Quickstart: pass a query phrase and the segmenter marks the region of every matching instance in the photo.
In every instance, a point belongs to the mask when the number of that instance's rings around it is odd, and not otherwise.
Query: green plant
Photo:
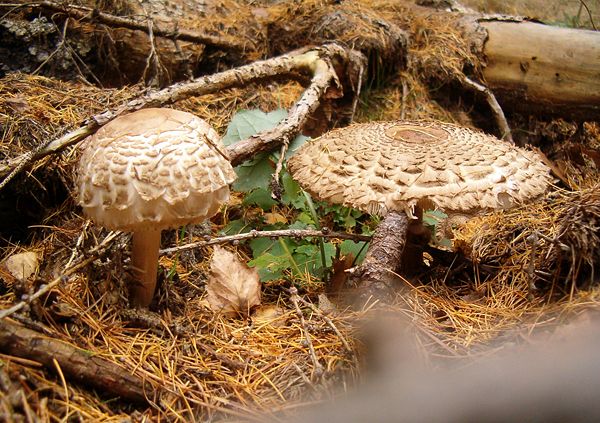
[[[372,233],[373,219],[357,210],[339,206],[331,206],[323,202],[315,202],[305,193],[284,168],[280,176],[283,192],[280,201],[272,199],[269,186],[276,164],[280,157],[280,152],[259,154],[255,159],[236,168],[238,179],[233,185],[233,189],[245,194],[241,205],[247,209],[258,208],[258,213],[243,213],[243,217],[229,221],[222,231],[228,235],[247,232],[253,229],[262,230],[285,229],[316,229],[325,227],[367,234]],[[252,255],[249,265],[257,268],[262,281],[277,280],[285,277],[298,278],[316,277],[321,279],[325,278],[335,256],[351,254],[360,262],[364,253],[366,243],[347,240],[336,244],[322,239],[308,238],[299,239],[283,238],[275,240],[267,238],[256,238],[247,243]],[[257,110],[242,110],[234,115],[223,140],[226,145],[230,145],[257,133],[272,128],[288,114],[285,110],[279,109],[268,113]],[[290,144],[286,157],[288,157],[309,138],[299,135]],[[268,213],[285,218],[268,222],[264,216]]]

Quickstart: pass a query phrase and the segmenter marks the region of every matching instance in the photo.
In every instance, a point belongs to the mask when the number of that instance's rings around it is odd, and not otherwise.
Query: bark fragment
[[[17,324],[7,319],[0,319],[0,351],[4,354],[39,362],[49,369],[55,371],[57,362],[62,372],[69,380],[90,386],[102,393],[117,396],[123,399],[138,402],[145,402],[153,396],[153,387],[121,367],[96,355],[92,352],[81,349],[62,341],[45,336]]]
[[[351,277],[351,282],[357,285],[356,297],[353,303],[360,307],[378,300],[383,303],[390,303],[401,282],[401,278],[396,271],[401,261],[401,257],[405,246],[408,221],[406,214],[402,212],[389,212],[377,227],[363,262],[354,272]]]

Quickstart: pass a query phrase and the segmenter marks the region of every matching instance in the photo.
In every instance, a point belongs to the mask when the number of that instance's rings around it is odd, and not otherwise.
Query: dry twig
[[[317,237],[343,239],[348,239],[356,241],[370,241],[371,237],[366,235],[353,234],[340,232],[330,232],[326,229],[318,230],[311,230],[290,229],[286,230],[281,230],[263,231],[251,230],[250,232],[233,235],[214,238],[202,241],[195,242],[175,247],[168,248],[160,250],[159,254],[167,254],[212,245],[234,242],[238,242],[243,240],[268,237],[268,238],[285,237],[301,238],[312,237]]]
[[[19,157],[11,164],[0,166],[0,176],[7,175],[0,184],[0,189],[4,186],[21,171],[34,162],[48,155],[56,153],[94,133],[102,126],[120,115],[144,108],[164,106],[186,98],[213,93],[228,88],[242,86],[252,82],[257,82],[288,75],[301,71],[309,71],[312,75],[312,81],[299,100],[290,110],[287,118],[274,128],[241,141],[229,147],[228,151],[232,164],[237,165],[259,153],[271,149],[286,139],[290,139],[297,135],[310,115],[318,106],[327,89],[332,86],[339,89],[339,81],[331,62],[334,58],[338,58],[348,66],[363,66],[364,57],[358,53],[346,50],[335,44],[331,44],[309,50],[304,49],[274,58],[256,62],[238,68],[199,78],[189,82],[175,84],[130,101],[118,109],[105,112],[92,117],[80,128],[52,141],[33,152],[29,152]]]
[[[121,367],[90,352],[73,346],[65,342],[45,336],[5,319],[0,321],[0,348],[3,353],[41,363],[47,368],[58,371],[65,387],[66,383],[62,372],[81,383],[86,384],[106,393],[137,402],[146,402],[147,395],[155,389],[136,376],[130,374]],[[70,398],[67,389],[66,398]]]
[[[492,91],[487,87],[472,80],[463,74],[460,79],[461,83],[466,87],[472,90],[482,93],[491,109],[496,120],[498,126],[502,135],[501,138],[513,143],[514,143],[512,136],[511,131],[503,111]]]
[[[313,369],[313,376],[319,379],[323,375],[324,369],[317,357],[315,351],[307,325],[303,315],[302,311],[299,306],[299,298],[298,292],[296,287],[292,286],[293,287],[289,288],[290,298],[294,306],[297,315],[300,321],[306,342],[314,368]]]
[[[348,354],[352,354],[353,351],[349,344],[343,335],[339,330],[332,320],[320,309],[316,307],[311,303],[298,296],[298,300],[304,305],[309,308],[315,313],[319,315],[337,335],[345,349]]]

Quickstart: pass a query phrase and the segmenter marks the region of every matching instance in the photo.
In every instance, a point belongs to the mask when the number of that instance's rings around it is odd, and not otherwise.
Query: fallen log
[[[600,120],[600,32],[550,26],[532,22],[485,21],[480,23],[487,33],[487,40],[483,46],[482,54],[487,60],[483,73],[487,85],[494,92],[503,108],[569,117],[578,120]]]
[[[45,336],[33,330],[26,328],[7,319],[0,319],[0,352],[7,355],[35,361],[40,363],[51,371],[58,371],[57,366],[69,381],[92,387],[102,394],[140,403],[152,400],[155,394],[153,386],[137,376],[131,374],[125,369],[97,355],[90,351],[78,348],[68,343]]]

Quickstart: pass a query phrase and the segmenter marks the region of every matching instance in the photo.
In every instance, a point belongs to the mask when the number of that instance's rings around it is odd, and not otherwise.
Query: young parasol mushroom
[[[199,222],[214,215],[229,198],[229,185],[236,177],[217,133],[208,123],[190,113],[166,108],[147,108],[114,119],[81,144],[82,152],[76,172],[77,199],[87,217],[108,229],[133,231],[131,262],[136,283],[131,288],[131,301],[135,306],[146,307],[150,304],[155,291],[161,230]]]
[[[439,208],[449,215],[458,214],[467,215],[493,209],[508,208],[542,195],[551,183],[550,171],[537,153],[523,149],[489,135],[451,124],[438,122],[406,121],[389,121],[353,125],[332,131],[302,146],[288,162],[289,171],[305,190],[317,199],[353,207],[368,213],[386,216],[380,226],[392,231],[398,227],[403,234],[391,241],[387,235],[381,251],[373,252],[375,241],[381,241],[376,233],[363,266],[375,256],[384,256],[371,278],[362,274],[361,286],[369,285],[368,293],[385,298],[390,296],[392,276],[405,244],[407,228],[422,215],[422,205]]]

